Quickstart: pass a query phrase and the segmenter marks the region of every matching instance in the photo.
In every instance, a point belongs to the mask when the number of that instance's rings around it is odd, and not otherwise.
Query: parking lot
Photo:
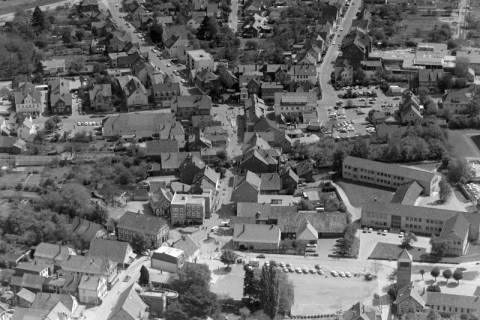
[[[398,233],[388,232],[384,234],[378,230],[372,230],[372,232],[364,232],[363,230],[359,230],[357,235],[360,239],[359,260],[367,259],[370,255],[375,247],[377,243],[381,242],[395,244],[400,246],[402,239]],[[412,242],[412,246],[426,248],[426,252],[430,252],[431,248],[430,241],[430,237],[418,236],[417,234],[417,241]]]
[[[365,88],[355,87],[352,92],[360,93],[373,92],[376,97],[369,97],[363,96],[355,98],[341,98],[337,97],[337,104],[326,107],[326,111],[320,120],[325,128],[327,129],[325,133],[330,134],[335,138],[343,138],[367,135],[375,132],[374,126],[369,123],[366,118],[371,110],[383,111],[387,114],[393,115],[400,102],[400,97],[394,97],[386,96],[381,90],[374,87]],[[336,91],[336,95],[343,95],[348,91],[345,89]]]

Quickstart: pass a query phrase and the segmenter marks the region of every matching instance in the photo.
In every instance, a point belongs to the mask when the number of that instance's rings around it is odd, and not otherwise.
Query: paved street
[[[102,0],[98,3],[104,6],[103,10],[109,11],[112,19],[119,29],[128,33],[132,43],[145,44],[143,40],[139,37],[140,35],[132,25],[125,20],[125,14],[120,11],[123,2],[119,0]],[[158,57],[156,52],[152,51],[156,48],[152,45],[147,59],[158,69],[170,77],[174,82],[178,82],[180,86],[181,95],[190,95],[188,88],[185,86],[184,81],[178,74],[174,73],[175,70],[181,70],[182,67],[176,65],[171,62],[171,60],[163,59]]]
[[[228,23],[231,30],[235,33],[237,32],[238,24],[238,0],[231,0],[231,11],[229,15]]]
[[[322,93],[322,99],[318,101],[318,107],[319,121],[326,119],[328,119],[327,110],[328,107],[333,107],[337,100],[337,94],[336,92],[329,82],[330,82],[330,75],[334,69],[334,63],[338,54],[343,39],[351,27],[352,21],[356,16],[361,4],[361,0],[352,0],[351,4],[344,17],[339,25],[343,28],[343,31],[337,31],[323,59],[323,62],[317,66],[317,72]],[[336,45],[332,45],[334,41]]]
[[[136,260],[130,265],[128,269],[123,271],[119,273],[119,281],[108,291],[106,296],[102,299],[102,304],[98,306],[86,309],[85,315],[87,320],[108,319],[110,315],[114,309],[118,301],[118,298],[125,290],[138,281],[141,266],[145,263],[148,268],[149,264],[146,256],[142,256],[141,258]],[[130,277],[128,281],[124,281],[127,275]]]

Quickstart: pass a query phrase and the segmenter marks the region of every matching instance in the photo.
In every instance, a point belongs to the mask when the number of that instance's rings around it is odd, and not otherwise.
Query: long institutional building
[[[463,212],[411,205],[412,201],[387,202],[371,201],[362,206],[361,221],[362,226],[383,229],[410,231],[419,234],[434,236],[435,241],[447,243],[447,254],[458,256],[463,255],[467,252],[469,241],[477,240],[479,236],[480,214]],[[352,157],[347,157],[343,163],[343,178],[397,189],[397,194],[401,193],[408,196],[410,190],[416,187],[420,191],[409,196],[416,199],[421,193],[427,195],[436,190],[439,179],[439,175],[424,170],[398,165],[384,163]]]
[[[440,177],[436,174],[425,170],[404,166],[402,165],[390,164],[349,156],[343,162],[342,174],[345,179],[378,185],[383,187],[392,188],[396,188],[403,184],[410,182],[415,181],[423,187],[423,193],[426,195],[430,195],[438,183]]]

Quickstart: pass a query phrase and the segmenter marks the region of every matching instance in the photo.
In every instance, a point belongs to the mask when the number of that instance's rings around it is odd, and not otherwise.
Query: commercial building
[[[243,250],[273,251],[278,251],[281,237],[281,232],[279,227],[275,225],[258,224],[240,223],[234,224],[233,244],[236,249]]]
[[[182,268],[185,261],[185,255],[183,250],[178,249],[166,246],[162,246],[153,252],[151,259],[151,267],[159,270],[174,273],[178,272],[178,270]]]
[[[274,95],[274,107],[275,115],[277,116],[281,115],[298,116],[303,115],[301,114],[315,111],[317,98],[315,92],[311,91],[312,92],[276,92]]]
[[[118,240],[123,241],[130,242],[135,234],[142,237],[146,240],[148,248],[157,248],[168,239],[169,229],[167,222],[164,219],[154,216],[131,212],[126,212],[119,220],[117,224],[117,236]]]
[[[186,52],[187,58],[186,64],[193,74],[194,75],[202,70],[214,71],[214,60],[211,54],[202,49],[197,50],[191,50]]]
[[[177,193],[173,196],[170,208],[170,217],[172,226],[173,225],[198,224],[202,224],[204,220],[206,208],[205,203],[205,199],[201,195],[189,194],[183,194]]]
[[[422,169],[409,167],[401,165],[390,164],[349,156],[343,162],[342,174],[343,178],[356,181],[373,184],[390,188],[396,188],[406,183],[415,181],[423,187],[423,194],[428,195],[434,190],[438,184],[440,177],[434,173]]]

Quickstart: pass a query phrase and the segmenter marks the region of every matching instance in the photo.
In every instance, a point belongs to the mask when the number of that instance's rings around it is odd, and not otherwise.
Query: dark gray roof
[[[126,212],[118,221],[117,228],[120,228],[130,230],[141,233],[154,234],[158,233],[161,229],[168,226],[167,222],[163,219],[158,217],[145,214],[141,214],[132,212]]]

